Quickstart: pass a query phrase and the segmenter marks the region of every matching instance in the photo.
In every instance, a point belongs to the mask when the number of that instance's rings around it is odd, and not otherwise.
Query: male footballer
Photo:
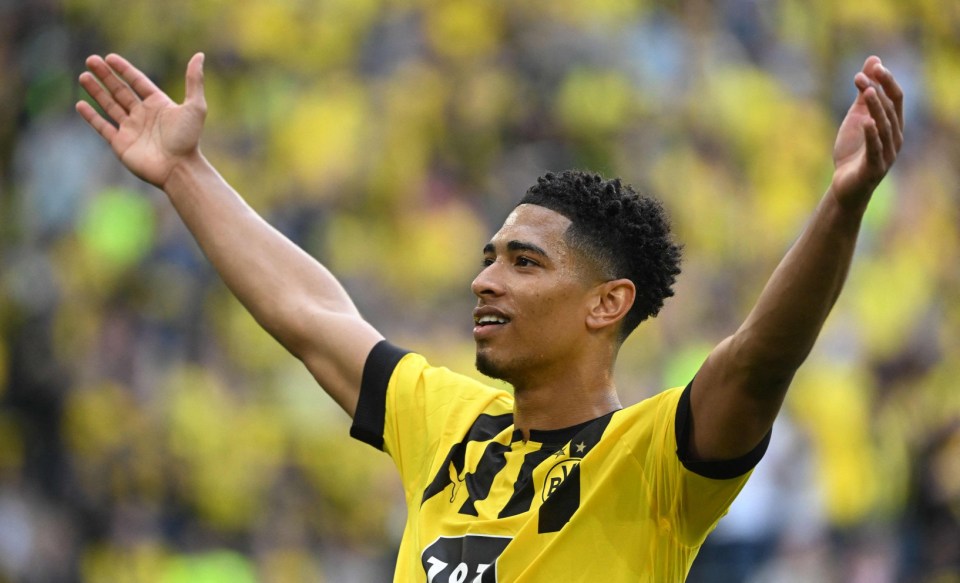
[[[478,300],[472,316],[478,370],[513,384],[513,395],[431,364],[422,356],[390,344],[359,313],[333,274],[260,218],[203,157],[199,145],[206,112],[201,53],[187,67],[185,101],[178,105],[121,56],[90,57],[79,82],[106,114],[81,101],[76,108],[132,173],[163,190],[227,285],[263,327],[305,364],[317,381],[353,419],[351,434],[390,455],[400,472],[408,513],[395,574],[397,582],[539,582],[544,581],[683,582],[701,544],[731,503],[762,456],[791,379],[808,354],[841,289],[850,264],[862,218],[874,190],[895,161],[903,140],[902,90],[878,57],[869,57],[853,80],[859,92],[840,126],[833,153],[836,172],[805,229],[770,278],[742,326],[711,352],[691,382],[625,408],[620,404],[612,373],[622,342],[640,322],[658,313],[679,272],[680,253],[660,205],[620,182],[577,170],[545,174],[529,189],[482,250],[482,268],[471,286]]]

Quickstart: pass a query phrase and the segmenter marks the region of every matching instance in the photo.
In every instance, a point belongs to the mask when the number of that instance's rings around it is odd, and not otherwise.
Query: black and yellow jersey
[[[639,403],[573,427],[548,431],[532,430],[526,443],[513,424],[513,395],[443,368],[431,367],[423,357],[382,342],[373,349],[364,368],[361,392],[351,435],[389,453],[401,473],[408,513],[394,580],[398,582],[463,583],[558,581],[657,582],[683,581],[702,542],[728,508],[766,448],[767,440],[744,458],[722,462],[684,461],[689,414],[689,389],[673,388]]]

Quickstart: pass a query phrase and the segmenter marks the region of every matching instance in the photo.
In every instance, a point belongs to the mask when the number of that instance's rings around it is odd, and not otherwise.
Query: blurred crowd
[[[660,317],[640,327],[621,352],[617,382],[625,405],[688,380],[711,346],[735,330],[829,183],[834,132],[855,94],[852,77],[869,54],[879,54],[906,92],[906,146],[867,214],[849,282],[813,353],[795,380],[765,459],[694,565],[691,582],[960,582],[960,127],[960,4],[954,0],[675,0],[535,0],[511,2],[481,0],[0,0],[0,583],[389,581],[403,522],[403,495],[387,457],[347,437],[349,422],[299,363],[256,326],[217,278],[161,193],[131,178],[73,110],[85,55],[119,51],[180,100],[186,61],[194,51],[205,51],[208,118],[202,150],[262,215],[339,276],[367,318],[395,343],[425,353],[431,361],[473,375],[469,280],[480,268],[482,246],[526,188],[547,170],[588,167],[662,198],[685,250],[684,273]]]

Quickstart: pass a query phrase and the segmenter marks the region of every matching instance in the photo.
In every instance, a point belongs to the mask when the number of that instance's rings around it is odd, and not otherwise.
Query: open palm
[[[177,164],[198,152],[199,142],[206,113],[202,73],[203,55],[198,53],[191,60],[187,68],[186,98],[183,104],[177,104],[147,78],[144,74],[118,55],[108,55],[105,60],[95,55],[86,60],[89,71],[80,75],[80,83],[100,106],[113,123],[98,113],[90,104],[81,101],[77,105],[77,111],[107,142],[124,165],[138,177],[162,188]]]
[[[879,57],[869,57],[855,78],[858,94],[841,125],[835,142],[833,155],[835,170],[831,187],[840,204],[852,208],[864,208],[877,184],[881,181],[895,161],[903,141],[902,91],[890,72],[882,66]]]

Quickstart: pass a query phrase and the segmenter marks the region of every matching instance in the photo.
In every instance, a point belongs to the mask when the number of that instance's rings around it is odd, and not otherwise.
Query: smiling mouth
[[[504,317],[493,315],[486,315],[474,318],[475,327],[498,326],[509,323],[509,319]]]

